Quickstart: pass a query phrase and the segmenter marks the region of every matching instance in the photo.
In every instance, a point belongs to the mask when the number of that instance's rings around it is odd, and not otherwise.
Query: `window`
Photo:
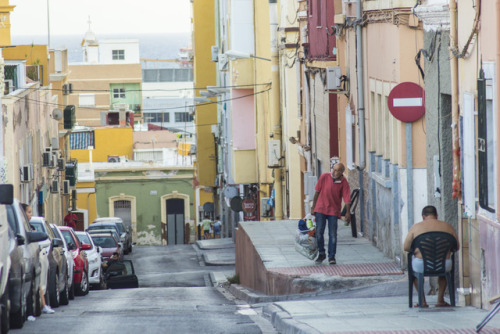
[[[176,112],[175,115],[175,122],[179,123],[180,122],[189,122],[193,121],[193,117],[186,112]]]
[[[79,106],[82,107],[94,107],[95,105],[95,94],[93,93],[83,93],[79,94]]]
[[[161,122],[167,123],[170,121],[169,118],[169,113],[163,113],[159,112],[161,113],[145,113],[144,116],[145,122],[150,123],[163,123]]]
[[[74,150],[77,149],[88,149],[89,146],[94,146],[94,133],[93,131],[90,131],[86,132],[75,132],[71,133],[70,138],[70,149]]]
[[[495,65],[486,61],[481,69],[477,83],[478,99],[478,139],[477,143],[478,157],[479,203],[482,208],[490,212],[495,212],[496,203],[495,192],[495,187],[496,183],[495,176],[495,149],[496,145],[494,125],[496,121],[495,115],[496,105],[494,98],[494,93],[496,84],[494,81]]]
[[[125,58],[125,50],[112,50],[112,59],[115,60],[124,60]]]
[[[125,89],[123,88],[114,88],[113,91],[113,98],[124,98],[126,97],[125,93]]]

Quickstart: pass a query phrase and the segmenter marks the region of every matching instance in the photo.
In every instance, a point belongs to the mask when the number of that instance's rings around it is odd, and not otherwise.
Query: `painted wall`
[[[49,73],[48,64],[48,53],[46,45],[18,45],[16,46],[3,49],[3,55],[5,60],[26,60],[26,65],[40,65],[39,78],[43,86],[47,86],[49,82],[49,78],[48,73]],[[30,69],[27,69],[27,75],[30,75]]]
[[[73,93],[68,95],[68,104],[76,106],[76,120],[79,125],[90,126],[100,126],[101,119],[100,114],[102,110],[111,109],[110,92],[111,84],[133,84],[140,89],[140,85],[142,81],[142,76],[141,63],[136,64],[111,65],[93,64],[70,64],[69,69],[70,73],[67,81],[73,85]],[[95,106],[79,107],[79,94],[94,94]],[[138,93],[132,92],[133,96]],[[141,103],[140,98],[137,103]]]
[[[193,226],[195,214],[194,199],[194,194],[192,184],[193,172],[189,170],[175,171],[175,176],[171,175],[172,171],[165,170],[162,176],[151,177],[143,176],[143,171],[133,172],[115,172],[109,171],[96,171],[96,188],[97,216],[102,217],[109,216],[110,212],[109,207],[109,198],[122,195],[135,198],[135,207],[136,217],[132,217],[132,226],[134,230],[134,241],[141,245],[162,245],[162,204],[161,197],[176,192],[179,194],[186,195],[190,198],[188,207],[189,216],[186,221]]]
[[[255,126],[254,99],[253,94],[255,92],[251,89],[233,89],[233,94],[232,96],[234,100],[232,104],[233,113],[232,118],[232,127],[233,131],[232,136],[233,139],[232,144],[233,149],[238,150],[256,149],[255,134],[256,131]]]
[[[107,162],[108,155],[113,155],[124,156],[128,159],[133,159],[133,129],[130,127],[107,127],[105,128],[95,128],[94,131],[95,144],[92,153],[92,158],[93,162]],[[89,162],[89,150],[71,150],[71,159],[76,159],[80,162]]]
[[[202,2],[196,1],[192,3],[193,9],[193,40],[194,60],[193,65],[194,87],[216,86],[216,63],[211,62],[211,48],[215,43],[215,24],[214,19],[215,15],[214,2]],[[197,134],[197,154],[196,177],[200,185],[207,186],[214,186],[216,177],[216,160],[214,136],[211,131],[211,126],[217,123],[217,106],[215,103],[197,106],[195,112],[195,122]]]

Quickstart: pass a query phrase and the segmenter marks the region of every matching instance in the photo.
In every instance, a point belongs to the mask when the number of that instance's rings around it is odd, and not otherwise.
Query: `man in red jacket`
[[[76,222],[78,218],[76,214],[71,212],[70,208],[69,210],[68,208],[68,213],[65,217],[64,219],[65,225],[74,229],[75,231],[76,229]]]
[[[316,191],[314,196],[311,213],[315,214],[317,227],[316,235],[319,253],[316,263],[321,264],[326,257],[324,243],[324,233],[327,221],[329,237],[328,248],[329,264],[336,264],[335,254],[336,256],[337,232],[338,220],[341,216],[341,207],[343,199],[346,206],[346,212],[345,219],[348,224],[351,220],[350,207],[350,187],[343,175],[345,168],[342,163],[336,163],[331,173],[323,173],[320,177],[315,188]]]

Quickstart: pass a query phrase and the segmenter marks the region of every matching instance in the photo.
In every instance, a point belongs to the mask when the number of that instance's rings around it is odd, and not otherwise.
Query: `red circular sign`
[[[412,82],[403,82],[394,87],[391,91],[388,98],[388,107],[392,115],[397,119],[403,122],[414,122],[421,118],[425,112],[425,106],[424,89],[417,84]]]
[[[251,213],[255,211],[256,206],[254,201],[250,199],[244,199],[242,203],[242,210],[247,213]]]

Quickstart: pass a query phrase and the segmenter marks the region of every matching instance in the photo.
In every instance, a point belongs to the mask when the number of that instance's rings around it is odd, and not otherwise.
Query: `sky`
[[[55,35],[83,35],[88,29],[88,21],[90,17],[92,31],[97,34],[116,34],[131,33],[135,34],[152,33],[183,33],[191,31],[191,0],[83,0],[10,0],[10,5],[16,6],[11,14],[11,36],[30,35],[47,35],[47,2],[49,6],[50,34]]]

